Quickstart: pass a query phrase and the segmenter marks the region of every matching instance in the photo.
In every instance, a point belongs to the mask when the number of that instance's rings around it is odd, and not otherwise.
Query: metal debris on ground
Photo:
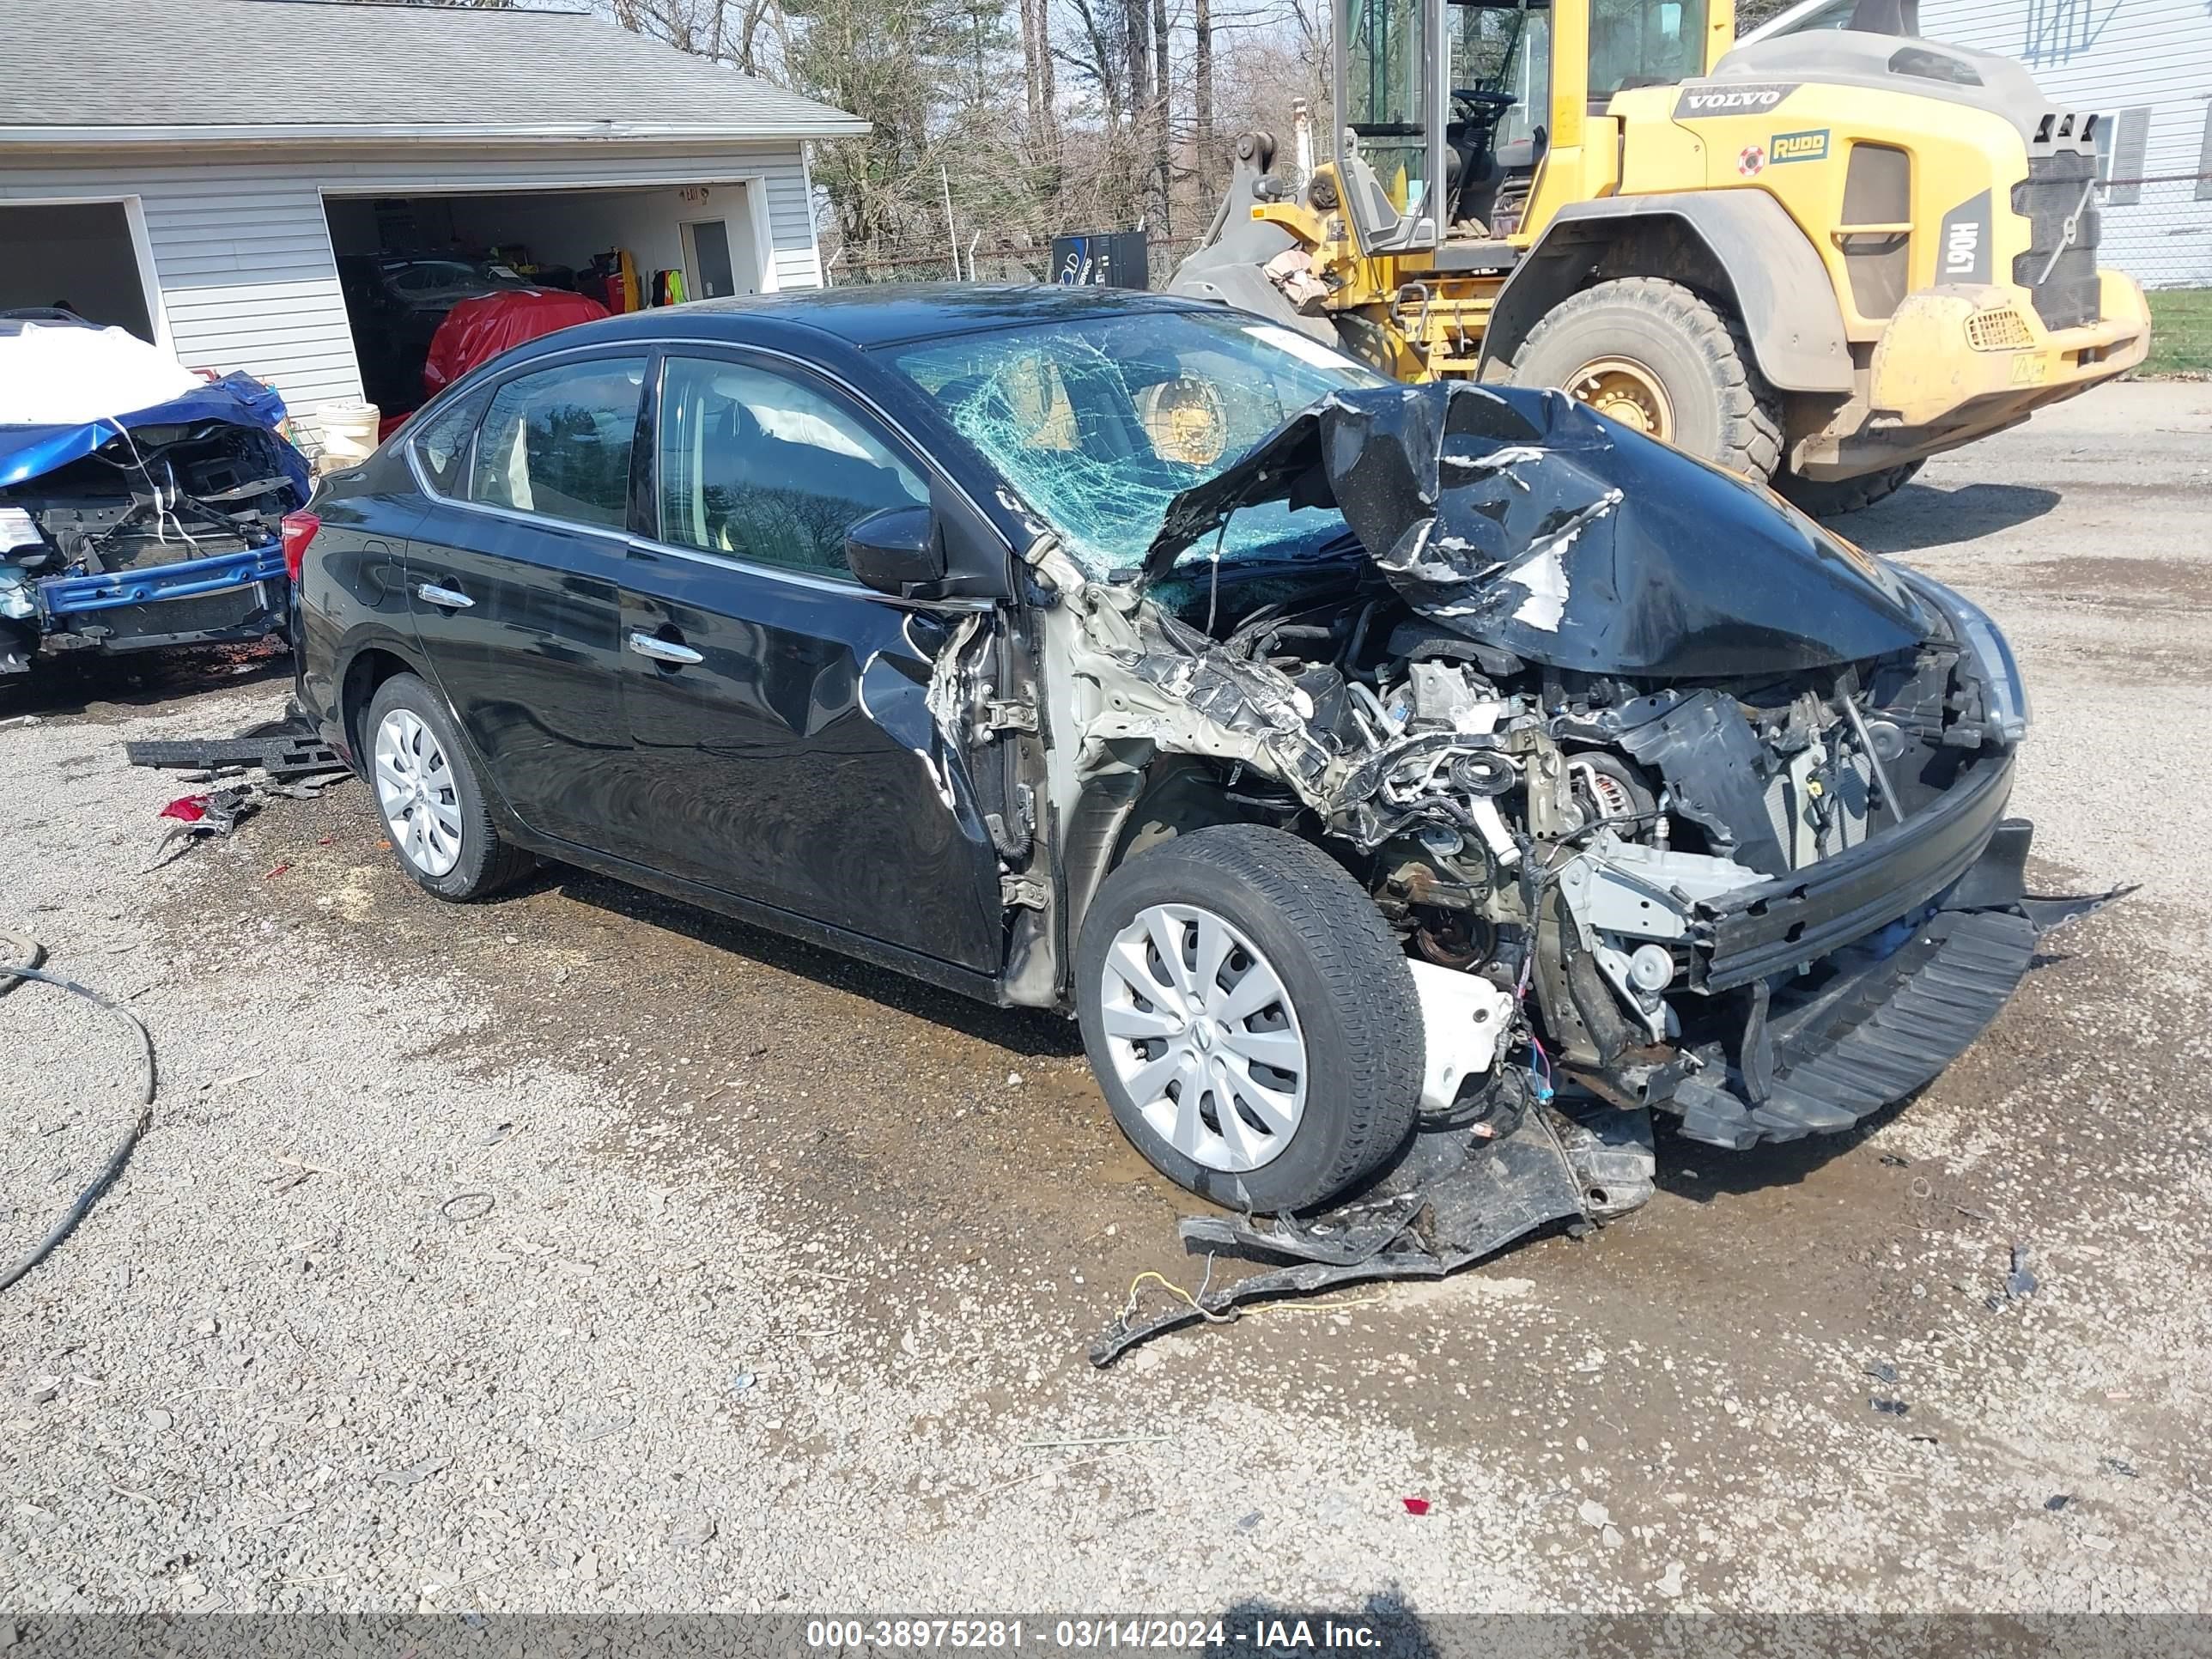
[[[490,1192],[471,1191],[454,1194],[442,1202],[438,1212],[441,1217],[451,1222],[464,1223],[479,1220],[490,1214],[497,1201]]]
[[[2011,1248],[2011,1267],[2004,1284],[2008,1297],[2015,1299],[2025,1298],[2037,1290],[2039,1280],[2027,1266],[2029,1248],[2027,1241],[2016,1241]]]
[[[180,797],[165,805],[156,816],[174,821],[156,842],[154,850],[157,855],[173,842],[228,836],[241,823],[258,811],[262,804],[256,788],[250,785],[237,785],[199,794]]]
[[[1579,1231],[1627,1213],[1648,1200],[1655,1188],[1655,1158],[1648,1112],[1601,1109],[1578,1118],[1541,1103],[1522,1113],[1517,1127],[1495,1138],[1478,1138],[1464,1122],[1431,1125],[1416,1135],[1405,1156],[1360,1197],[1316,1218],[1191,1215],[1177,1224],[1184,1247],[1208,1250],[1207,1278],[1194,1296],[1155,1273],[1140,1275],[1125,1307],[1089,1349],[1092,1364],[1103,1369],[1131,1347],[1167,1331],[1198,1322],[1229,1324],[1250,1304],[1379,1279],[1441,1278],[1555,1223]],[[1210,1290],[1214,1251],[1294,1262]],[[1180,1300],[1139,1318],[1135,1292],[1147,1279],[1158,1280]]]
[[[296,713],[282,720],[258,723],[233,738],[167,741],[134,740],[125,743],[126,759],[131,765],[185,772],[191,781],[222,786],[173,799],[157,815],[173,821],[153,848],[157,856],[173,843],[227,836],[273,798],[311,799],[348,771],[344,763]],[[289,866],[280,866],[270,874],[282,874]]]
[[[2100,1467],[2109,1473],[2128,1479],[2138,1479],[2138,1472],[2133,1465],[2124,1460],[2108,1455],[2100,1456]]]
[[[1898,1379],[1899,1374],[1894,1365],[1887,1362],[1875,1362],[1864,1367],[1864,1374],[1875,1380],[1887,1383],[1894,1383]]]
[[[1902,1401],[1876,1396],[1870,1399],[1870,1406],[1877,1413],[1891,1416],[1902,1417],[1907,1415],[1910,1410],[1909,1404]]]

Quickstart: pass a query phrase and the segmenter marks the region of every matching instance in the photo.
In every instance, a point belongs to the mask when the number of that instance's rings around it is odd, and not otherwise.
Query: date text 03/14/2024
[[[1026,1620],[1002,1618],[810,1619],[805,1629],[808,1648],[847,1650],[945,1649],[960,1650],[1018,1650],[1028,1647],[1072,1650],[1214,1650],[1239,1646],[1256,1652],[1375,1649],[1382,1645],[1380,1631],[1356,1620],[1261,1617],[1242,1626],[1220,1619],[1159,1619],[1131,1616]]]

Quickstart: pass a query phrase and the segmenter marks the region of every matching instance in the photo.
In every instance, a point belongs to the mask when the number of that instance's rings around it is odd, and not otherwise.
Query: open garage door
[[[0,205],[0,246],[7,254],[0,262],[0,311],[64,309],[97,325],[119,326],[150,343],[156,341],[145,274],[124,202]]]
[[[422,366],[438,325],[460,300],[504,288],[529,285],[580,291],[614,312],[760,290],[769,266],[754,186],[738,181],[666,187],[565,189],[498,193],[352,196],[325,193],[325,210],[367,398],[387,416],[415,408],[425,399]]]

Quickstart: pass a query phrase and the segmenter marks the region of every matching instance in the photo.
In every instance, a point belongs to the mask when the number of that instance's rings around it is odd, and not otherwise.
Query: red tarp
[[[609,315],[605,307],[578,293],[553,289],[528,289],[503,290],[465,299],[454,306],[433,335],[422,374],[427,399],[475,368],[512,348],[562,328]]]

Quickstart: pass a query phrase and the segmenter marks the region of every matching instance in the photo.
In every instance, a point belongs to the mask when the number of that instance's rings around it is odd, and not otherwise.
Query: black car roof
[[[1207,301],[1135,290],[1093,286],[1029,284],[987,285],[948,283],[866,285],[708,300],[635,313],[585,326],[612,334],[635,331],[703,339],[764,340],[788,327],[804,328],[861,349],[964,333],[1116,314],[1179,312],[1213,308]]]

